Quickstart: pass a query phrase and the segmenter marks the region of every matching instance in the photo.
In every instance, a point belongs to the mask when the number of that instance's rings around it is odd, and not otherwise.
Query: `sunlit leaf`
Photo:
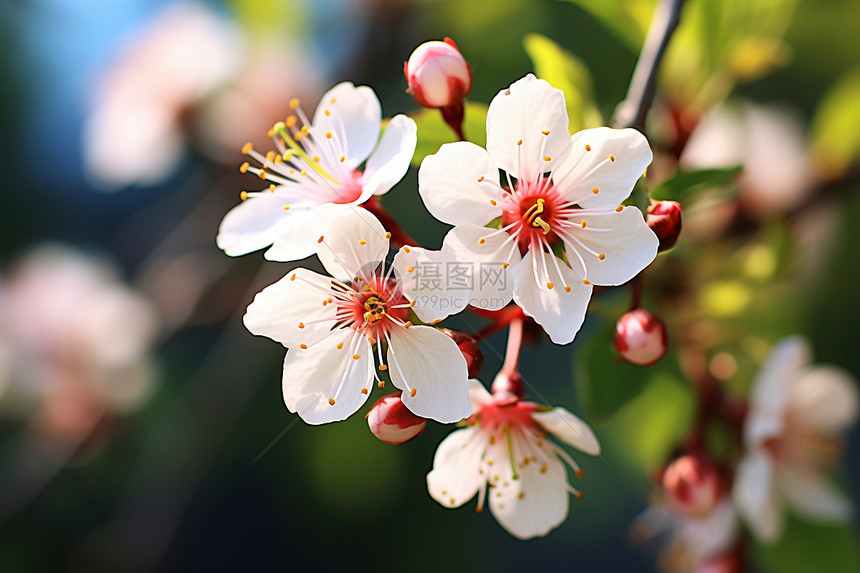
[[[602,117],[594,102],[593,83],[591,74],[587,67],[580,59],[545,36],[534,33],[524,37],[524,47],[534,65],[536,75],[564,93],[569,120],[569,130],[575,132],[585,128],[602,125]]]
[[[740,174],[743,169],[742,165],[737,167],[707,169],[688,171],[677,171],[671,178],[654,188],[651,192],[651,196],[657,200],[687,198],[701,191],[728,184]]]
[[[565,0],[577,5],[590,14],[632,50],[638,51],[644,39],[651,20],[656,0]]]
[[[415,154],[412,159],[412,164],[418,167],[425,156],[436,153],[441,145],[459,140],[450,126],[445,123],[439,111],[435,109],[424,109],[410,115],[416,121],[418,128],[418,141]],[[488,106],[482,103],[474,102],[466,102],[464,116],[463,131],[467,140],[483,147],[486,141],[486,119]]]
[[[812,571],[825,571],[829,573],[846,573],[860,571],[860,556],[856,534],[849,525],[823,525],[813,524],[797,519],[789,519],[783,536],[779,542],[771,546],[756,545],[755,555],[771,573],[804,573]]]
[[[816,164],[825,177],[835,179],[844,174],[851,164],[860,158],[860,90],[860,68],[855,68],[842,76],[823,98],[816,111],[812,123],[812,150]]]

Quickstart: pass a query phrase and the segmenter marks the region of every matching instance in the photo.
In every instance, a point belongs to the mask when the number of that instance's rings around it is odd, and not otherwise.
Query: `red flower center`
[[[525,254],[530,245],[544,242],[552,244],[560,240],[558,236],[554,231],[557,227],[561,211],[564,203],[548,177],[536,183],[521,181],[517,183],[515,192],[505,195],[502,199],[502,223],[503,227],[511,226],[507,233],[515,236],[521,253]]]

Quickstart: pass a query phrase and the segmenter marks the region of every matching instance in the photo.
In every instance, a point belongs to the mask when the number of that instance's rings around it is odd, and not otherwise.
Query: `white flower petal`
[[[484,149],[469,142],[457,142],[442,145],[437,153],[425,157],[419,170],[419,193],[427,209],[437,220],[453,225],[468,224],[485,225],[502,214],[501,208],[490,201],[500,203],[503,192],[499,186],[499,172]]]
[[[336,206],[327,206],[326,215],[320,220],[325,222],[322,243],[318,250],[318,257],[327,271],[333,276],[342,280],[349,280],[364,273],[369,275],[387,256],[389,244],[385,229],[375,216],[364,208],[350,206],[345,208]]]
[[[537,461],[526,465],[518,464],[518,479],[513,478],[506,440],[497,440],[497,444],[487,453],[487,458],[494,461],[492,473],[498,471],[498,478],[488,492],[491,511],[500,524],[511,534],[523,540],[545,535],[564,521],[568,512],[569,499],[566,487],[567,473],[564,464],[554,455],[545,455]],[[527,439],[514,429],[514,459],[519,460],[531,456],[536,448],[524,447]]]
[[[279,235],[279,226],[287,214],[283,207],[289,203],[278,192],[249,197],[231,209],[225,216],[221,222],[216,240],[217,246],[230,256],[240,256],[266,247],[272,244]]]
[[[311,345],[328,335],[334,323],[336,312],[336,305],[325,305],[321,304],[331,290],[331,279],[303,268],[296,268],[278,281],[259,292],[247,309],[243,322],[250,332],[259,336],[265,336],[288,346],[303,344]],[[315,324],[310,323],[320,320],[325,321]]]
[[[404,115],[396,115],[390,122],[383,133],[378,145],[368,160],[361,182],[363,189],[359,203],[363,202],[372,195],[381,195],[385,193],[401,180],[407,171],[417,144],[417,127],[414,120]]]
[[[771,459],[762,451],[751,451],[741,460],[736,470],[732,494],[735,507],[748,523],[756,537],[765,542],[775,542],[780,536],[784,525],[782,505],[779,499],[774,474],[774,469]]]
[[[487,445],[487,439],[479,425],[451,432],[439,445],[434,458],[432,471],[427,474],[428,491],[435,500],[446,507],[458,507],[473,497],[481,487],[485,487],[485,477],[480,474],[480,465],[484,451]]]
[[[498,167],[520,179],[535,179],[539,173],[550,171],[554,163],[562,160],[570,146],[568,126],[569,122],[562,91],[554,88],[545,81],[529,74],[495,96],[489,106],[487,118],[487,150]],[[550,161],[544,162],[543,157],[551,157]]]
[[[468,388],[469,400],[473,408],[473,414],[479,413],[483,407],[483,404],[488,403],[492,401],[492,396],[478,379],[470,379],[468,382],[469,386]]]
[[[590,426],[581,419],[564,408],[558,407],[550,411],[533,413],[532,418],[542,426],[545,430],[564,442],[575,447],[580,450],[591,455],[599,455],[601,450],[600,445]]]
[[[443,241],[442,251],[450,255],[458,262],[467,269],[471,287],[470,305],[489,310],[498,310],[505,306],[512,298],[514,282],[512,276],[513,269],[521,260],[519,249],[507,233],[498,233],[491,237],[495,230],[475,225],[459,225],[448,232]],[[510,267],[504,268],[504,264],[508,258]],[[485,243],[478,243],[483,238]]]
[[[265,259],[272,261],[284,262],[300,260],[316,253],[320,245],[316,241],[320,225],[320,214],[328,211],[327,206],[316,206],[305,209],[290,210],[275,229],[272,245],[265,253]],[[345,206],[336,206],[342,209],[349,208]]]
[[[811,351],[807,341],[803,337],[797,336],[784,339],[773,350],[756,377],[751,391],[750,410],[744,428],[745,441],[749,447],[754,446],[773,436],[781,434],[784,426],[784,412],[788,403],[791,380],[795,379],[800,371],[811,361]]]
[[[561,261],[557,262],[564,278],[571,291],[565,292],[562,281],[551,258],[555,256],[548,253],[537,253],[543,260],[535,258],[535,251],[530,249],[520,264],[513,268],[513,279],[514,283],[513,298],[526,314],[540,324],[555,344],[566,344],[572,341],[582,324],[590,300],[593,287],[582,283],[582,279]],[[541,280],[548,277],[548,281],[539,280],[535,277],[536,269]],[[546,265],[547,277],[543,273],[543,264]],[[547,282],[554,284],[552,290],[547,287]]]
[[[381,106],[377,97],[369,86],[355,86],[349,82],[344,82],[335,86],[323,95],[317,107],[312,122],[312,127],[320,133],[330,132],[346,147],[345,154],[351,168],[355,168],[365,161],[376,146],[381,126]],[[327,109],[330,115],[324,114]]]
[[[581,131],[570,137],[572,149],[553,173],[553,180],[568,201],[578,201],[583,208],[615,208],[629,196],[637,180],[643,175],[653,156],[645,136],[633,129],[616,129],[601,127]],[[596,195],[591,191],[596,188],[600,191]]]
[[[426,326],[414,326],[410,328],[395,328],[390,332],[391,342],[388,351],[387,361],[393,385],[404,392],[401,398],[404,405],[417,415],[444,423],[458,422],[473,413],[468,397],[467,367],[465,359],[452,339],[435,328]],[[415,395],[411,396],[411,390],[415,390]]]
[[[458,269],[468,270],[443,251],[434,251],[416,247],[400,248],[394,258],[393,265],[406,298],[415,303],[413,310],[424,323],[432,323],[462,311],[467,306],[470,296],[468,277],[457,275]]]
[[[796,378],[792,381],[788,406],[791,412],[791,423],[815,429],[835,433],[845,429],[856,421],[858,414],[858,392],[855,380],[846,371],[830,366],[819,366],[799,372]]]
[[[848,521],[853,514],[852,503],[848,497],[823,479],[814,479],[804,474],[780,466],[776,475],[780,490],[794,510],[803,517],[819,521],[830,521],[837,522]]]
[[[356,333],[350,329],[343,329],[334,333],[328,338],[306,349],[291,347],[285,359],[283,374],[283,394],[285,403],[291,412],[297,412],[304,421],[314,425],[344,420],[357,411],[366,401],[373,382],[374,361],[370,344],[364,337],[360,338],[357,348],[350,347]],[[331,404],[329,399],[334,399],[335,403]],[[367,394],[361,391],[366,388]]]
[[[633,278],[653,261],[656,256],[659,243],[657,236],[648,226],[641,212],[635,207],[629,206],[618,212],[577,215],[573,222],[580,224],[584,220],[587,227],[573,227],[566,229],[569,236],[563,238],[568,258],[572,265],[579,270],[584,261],[587,270],[586,279],[597,285],[615,286],[623,284]],[[582,262],[570,251],[575,250],[581,255]],[[600,229],[613,229],[604,232]]]

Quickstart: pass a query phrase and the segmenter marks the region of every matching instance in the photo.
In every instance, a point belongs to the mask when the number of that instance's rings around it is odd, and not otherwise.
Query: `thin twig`
[[[655,83],[658,69],[670,39],[679,22],[683,0],[661,0],[657,6],[646,38],[632,77],[625,100],[618,108],[613,125],[617,127],[633,127],[643,131],[645,123],[645,118],[653,100]]]

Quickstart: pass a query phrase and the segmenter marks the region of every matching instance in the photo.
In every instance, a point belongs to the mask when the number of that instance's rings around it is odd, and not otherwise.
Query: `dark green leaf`
[[[765,566],[766,570],[775,573],[805,573],[815,571],[831,573],[852,573],[860,571],[860,557],[856,532],[848,525],[825,525],[813,524],[792,518],[788,520],[787,526],[783,536],[777,544],[768,546],[758,545],[755,552],[756,556]]]
[[[740,174],[743,169],[742,165],[729,168],[720,168],[689,171],[679,171],[671,178],[661,184],[651,191],[651,197],[658,200],[686,198],[696,193],[729,183]]]

